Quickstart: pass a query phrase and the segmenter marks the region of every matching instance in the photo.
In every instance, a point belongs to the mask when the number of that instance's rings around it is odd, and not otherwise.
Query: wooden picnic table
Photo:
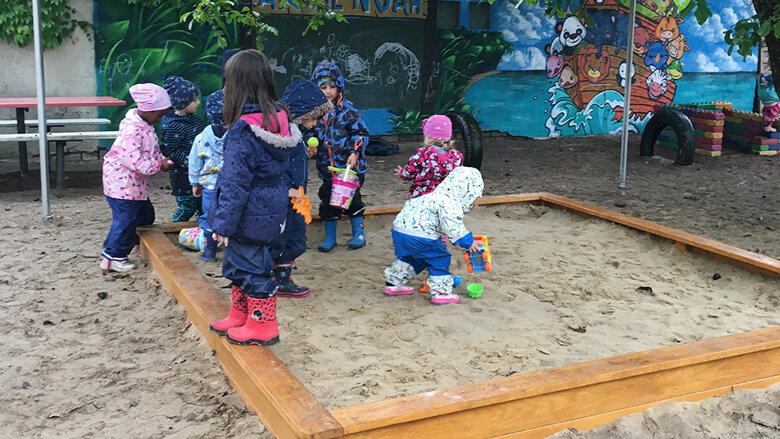
[[[122,106],[126,105],[126,101],[109,96],[86,96],[82,97],[45,97],[45,107],[77,107]],[[37,106],[37,97],[17,97],[15,98],[0,98],[0,108],[16,108],[17,133],[25,133],[26,129],[24,113],[33,107]],[[26,142],[20,140],[18,144],[20,160],[20,169],[22,174],[28,173],[29,169]]]

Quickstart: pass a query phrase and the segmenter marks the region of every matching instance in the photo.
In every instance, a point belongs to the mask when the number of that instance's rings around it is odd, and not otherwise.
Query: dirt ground
[[[235,437],[246,434],[271,437],[228,384],[212,352],[188,322],[181,307],[161,287],[146,262],[129,274],[100,277],[98,269],[100,248],[111,220],[94,163],[69,164],[68,189],[51,197],[54,220],[42,221],[35,173],[21,181],[11,172],[0,175],[0,187],[24,190],[0,194],[0,216],[7,232],[1,238],[0,268],[2,272],[0,318],[5,327],[0,364],[0,382],[6,390],[0,397],[0,434],[6,437]],[[632,139],[628,163],[628,189],[625,196],[617,196],[614,183],[618,173],[619,139],[612,136],[538,141],[507,138],[486,139],[483,171],[487,195],[544,191],[575,198],[776,258],[780,257],[780,199],[776,184],[780,175],[778,158],[747,155],[730,151],[718,158],[697,156],[693,167],[672,166],[670,157],[639,158],[637,137]],[[694,404],[668,404],[617,422],[579,437],[712,437],[711,419],[718,419],[720,437],[777,437],[780,431],[777,385],[766,390],[744,391]],[[406,197],[406,184],[395,179],[390,170],[407,159],[416,145],[403,143],[401,155],[371,158],[364,198],[372,205],[400,204]],[[167,221],[175,208],[165,174],[154,177],[151,197],[156,206],[158,221]],[[13,169],[13,162],[3,164],[2,169]]]

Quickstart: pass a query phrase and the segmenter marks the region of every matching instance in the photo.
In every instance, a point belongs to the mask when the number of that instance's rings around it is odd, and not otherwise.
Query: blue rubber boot
[[[352,229],[353,237],[348,246],[349,249],[358,249],[364,247],[366,244],[365,234],[363,226],[363,217],[361,216],[359,217],[354,217],[350,218]]]
[[[318,251],[323,252],[331,252],[336,245],[337,237],[337,220],[324,220],[325,235],[325,239],[322,244],[318,247]]]
[[[206,240],[206,244],[202,254],[201,259],[205,261],[215,261],[216,259],[217,242],[212,238],[212,232],[206,232],[205,235]]]

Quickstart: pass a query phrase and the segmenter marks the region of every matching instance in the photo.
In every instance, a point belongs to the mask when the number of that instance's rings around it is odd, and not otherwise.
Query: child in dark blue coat
[[[279,103],[274,91],[273,78],[268,59],[258,50],[243,50],[230,58],[225,67],[225,97],[223,111],[224,121],[229,128],[224,141],[224,166],[217,181],[208,221],[214,231],[213,238],[224,245],[222,275],[232,281],[232,305],[228,318],[210,323],[211,331],[227,335],[228,341],[235,344],[251,344],[270,345],[278,342],[279,334],[276,316],[276,297],[277,283],[273,280],[270,247],[280,236],[286,226],[289,186],[281,179],[289,165],[290,151],[300,143],[302,136],[297,126],[289,123],[286,107]]]
[[[173,110],[163,117],[160,145],[161,151],[175,163],[175,167],[169,173],[171,189],[178,206],[171,219],[176,222],[187,221],[194,215],[198,216],[202,215],[201,198],[194,196],[188,177],[188,158],[195,138],[205,127],[203,121],[195,114],[200,104],[198,87],[193,83],[178,76],[168,76],[163,85],[170,97]]]
[[[277,296],[284,297],[304,297],[310,294],[309,288],[297,286],[290,277],[296,259],[306,251],[306,226],[303,216],[293,209],[292,203],[288,203],[286,227],[279,240],[272,245],[271,254],[274,265],[274,273],[275,279],[279,285]],[[292,122],[310,131],[322,116],[331,110],[332,106],[321,91],[314,83],[304,80],[298,80],[289,85],[282,96],[282,100],[287,106]],[[290,155],[290,165],[282,178],[289,189],[288,195],[292,198],[301,198],[299,187],[306,191],[308,179],[308,165],[307,148],[305,143],[302,139],[299,144],[292,149]]]
[[[345,83],[339,67],[332,63],[326,62],[317,66],[311,78],[323,92],[328,100],[333,104],[333,109],[318,121],[314,131],[319,143],[317,150],[317,169],[322,182],[318,195],[321,201],[319,209],[319,213],[324,222],[326,236],[324,242],[317,249],[322,252],[329,252],[336,246],[338,218],[345,213],[350,219],[353,237],[348,246],[349,250],[365,247],[366,242],[363,224],[363,214],[365,209],[360,188],[356,191],[348,209],[344,210],[330,205],[333,173],[329,170],[330,166],[338,168],[345,168],[349,166],[358,173],[360,187],[364,184],[367,167],[365,147],[369,142],[369,132],[366,124],[352,102],[343,98]]]

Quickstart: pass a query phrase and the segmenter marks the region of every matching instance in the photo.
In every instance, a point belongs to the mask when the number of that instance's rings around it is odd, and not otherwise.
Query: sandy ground
[[[98,252],[111,218],[92,164],[69,164],[69,189],[52,197],[55,220],[41,222],[37,190],[2,193],[0,216],[7,229],[2,238],[0,318],[5,327],[0,364],[0,382],[6,390],[0,397],[0,434],[5,437],[230,437],[246,434],[272,437],[242,403],[223,376],[216,359],[144,262],[130,275],[99,276]],[[534,352],[504,362],[505,352],[474,351],[459,370],[448,364],[453,373],[488,377],[548,367],[560,352],[575,358],[581,341],[616,331],[604,328],[597,311],[621,313],[632,307],[624,295],[629,292],[637,303],[701,319],[701,328],[675,329],[654,339],[623,339],[627,352],[777,324],[777,281],[758,278],[705,260],[694,271],[683,266],[656,278],[642,252],[679,260],[673,251],[650,237],[626,254],[612,255],[615,246],[580,249],[583,271],[573,272],[561,263],[580,239],[560,239],[544,253],[523,252],[538,236],[554,234],[566,218],[553,218],[554,213],[513,211],[506,215],[539,227],[491,245],[513,263],[483,278],[487,293],[483,299],[435,309],[421,296],[398,298],[376,297],[374,285],[382,274],[354,272],[354,285],[371,293],[371,299],[359,303],[369,308],[375,303],[414,311],[419,324],[407,325],[408,318],[387,316],[388,331],[414,330],[439,315],[430,332],[431,343],[418,342],[418,349],[436,358],[432,345],[457,341],[460,328],[443,315],[461,314],[475,327],[496,309],[487,302],[502,299],[502,276],[522,277],[524,283],[508,288],[517,304],[538,307],[553,325],[540,333],[546,343]],[[635,138],[629,156],[629,189],[625,198],[615,195],[619,142],[613,137],[539,141],[495,138],[486,146],[484,172],[487,194],[546,191],[576,198],[767,255],[780,258],[778,159],[733,153],[719,158],[697,157],[693,167],[675,167],[665,158],[640,159]],[[738,392],[696,404],[667,404],[592,432],[597,437],[775,437],[780,431],[777,385],[770,389]],[[371,158],[365,198],[371,205],[398,204],[405,198],[406,184],[396,181],[389,170],[409,157],[415,145],[407,144],[399,156]],[[350,355],[365,368],[362,377],[342,377],[360,397],[379,399],[386,388],[368,382],[387,374],[356,350]],[[336,257],[366,259],[368,266],[384,266],[391,258],[386,236],[369,237],[372,245],[355,253],[340,249],[322,262],[328,267]],[[156,176],[152,196],[161,222],[169,219],[175,202],[165,189],[167,177]],[[618,267],[596,266],[587,258],[623,258],[636,278],[623,287],[610,284]],[[421,373],[408,373],[410,386],[399,393],[416,392],[414,386],[451,386],[451,378],[440,379],[433,365]],[[280,316],[303,313],[321,297],[315,293],[309,298],[280,305]],[[521,269],[543,258],[557,274],[555,281]],[[34,175],[20,183],[11,173],[0,176],[0,187],[15,189],[36,186]],[[316,254],[310,252],[311,262],[296,273],[302,282],[319,278]],[[570,219],[569,230],[603,235],[590,220]],[[683,292],[691,285],[702,286],[715,301],[695,301]],[[372,322],[358,318],[331,332],[364,331]],[[535,334],[532,322],[517,317],[508,324]],[[599,302],[587,294],[600,288],[615,289]],[[738,288],[736,300],[730,303],[722,292],[723,285]],[[313,338],[311,359],[328,350]],[[321,313],[334,320],[345,318],[339,307]],[[493,335],[497,346],[510,344],[500,336],[501,322],[489,322],[500,326]],[[384,339],[395,350],[401,343],[396,335]],[[576,312],[552,311],[556,303],[574,308]],[[635,291],[638,286],[652,286],[654,296]],[[316,373],[316,366],[296,365],[301,372]],[[571,325],[586,325],[584,334],[567,328]],[[715,284],[710,278],[716,270],[725,276]],[[341,389],[323,388],[324,399]],[[312,245],[317,245],[317,231],[311,230]]]

